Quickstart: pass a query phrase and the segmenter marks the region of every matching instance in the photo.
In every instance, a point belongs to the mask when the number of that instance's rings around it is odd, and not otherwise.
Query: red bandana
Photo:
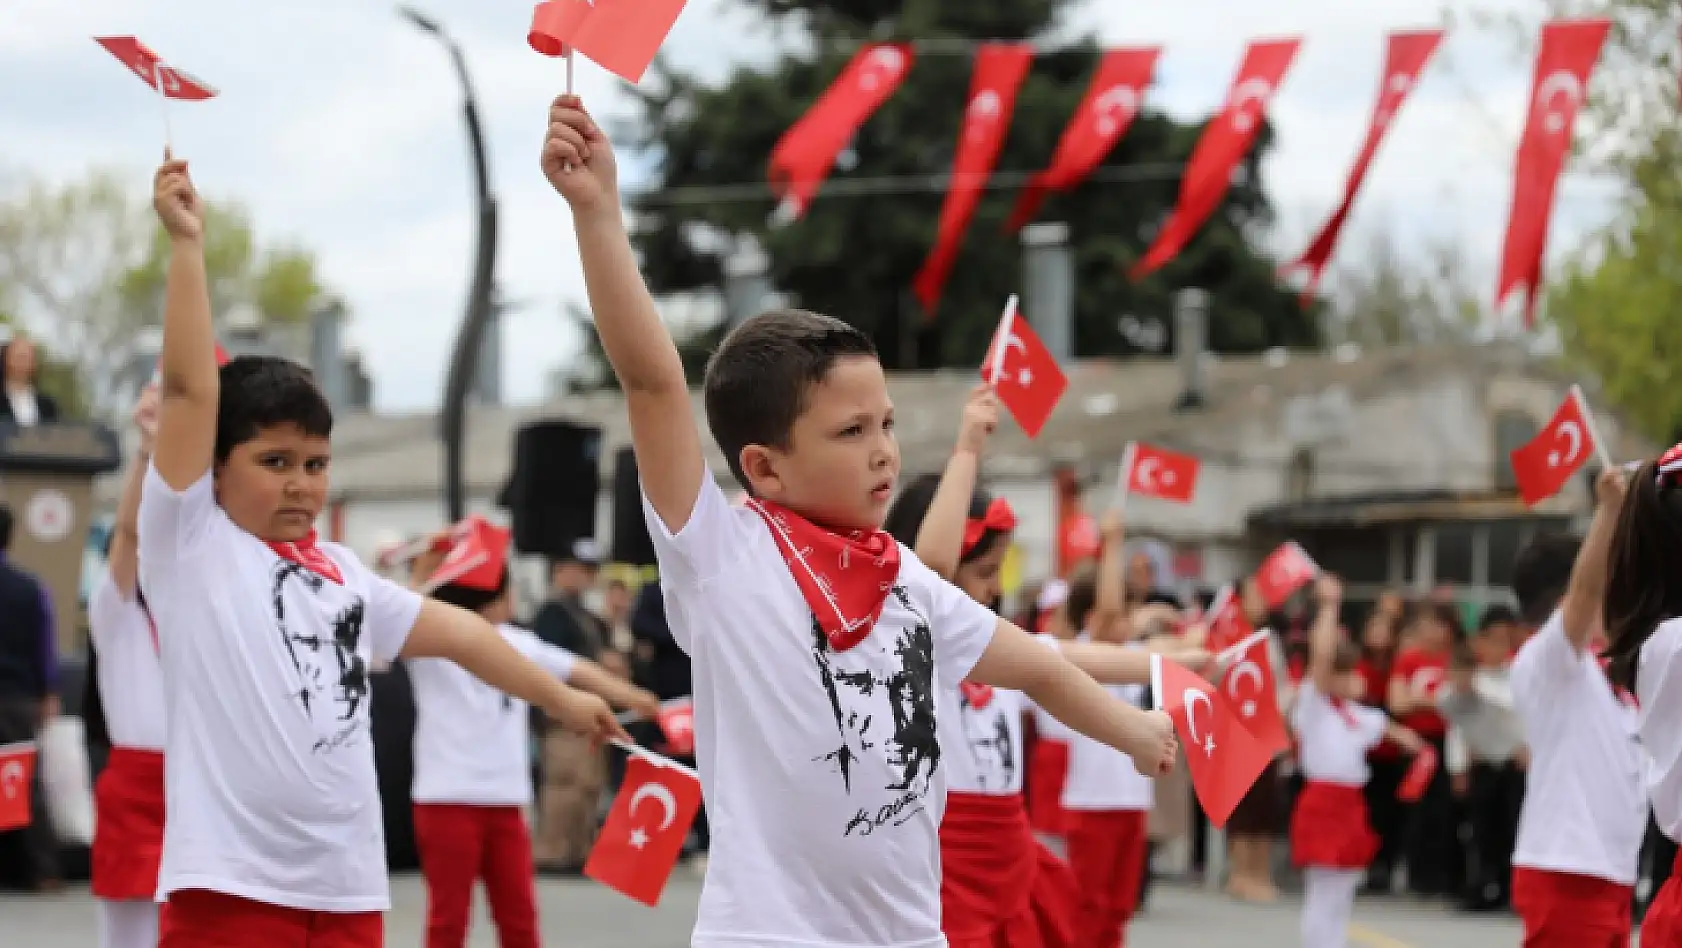
[[[1359,722],[1351,710],[1347,699],[1340,697],[1327,696],[1329,702],[1333,708],[1351,729],[1358,728]]]
[[[1013,509],[1004,498],[994,498],[986,509],[982,518],[966,520],[961,551],[961,555],[967,555],[980,541],[987,531],[1009,532],[1015,529],[1017,522]]]
[[[877,621],[899,572],[900,554],[897,542],[887,532],[854,530],[844,536],[816,525],[788,509],[761,499],[750,499],[747,504],[763,518],[808,605],[833,650],[846,651],[867,637]]]
[[[317,532],[313,530],[302,540],[291,542],[268,542],[267,545],[281,558],[313,572],[340,585],[344,582],[342,574],[337,564],[321,551],[317,544]]]
[[[995,689],[989,685],[965,680],[960,683],[960,690],[965,700],[969,706],[977,710],[985,709],[994,697]]]

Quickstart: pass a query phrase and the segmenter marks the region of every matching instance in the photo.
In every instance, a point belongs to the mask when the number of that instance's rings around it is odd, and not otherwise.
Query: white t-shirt
[[[16,391],[10,391],[6,393],[15,423],[21,427],[36,426],[39,422],[39,407],[33,388]]]
[[[1064,743],[1071,743],[1077,733],[1036,704],[1032,705],[1034,717],[1036,735],[1040,739]]]
[[[1060,803],[1065,810],[1087,811],[1150,810],[1154,804],[1154,779],[1139,773],[1130,756],[1078,733],[1071,732],[1069,761]],[[1147,686],[1140,684],[1104,686],[1118,699],[1130,705],[1141,706],[1147,693]]]
[[[162,751],[167,737],[163,674],[150,623],[138,600],[125,598],[107,571],[98,580],[89,602],[89,631],[99,655],[98,686],[106,720],[107,732],[114,747]]]
[[[369,722],[369,663],[396,657],[422,608],[420,596],[373,573],[337,543],[320,546],[342,571],[342,586],[281,559],[266,543],[236,526],[216,503],[209,473],[182,492],[174,492],[153,467],[146,472],[139,517],[141,586],[160,629],[169,727],[166,760],[167,812],[158,898],[182,889],[204,889],[300,910],[336,912],[382,911],[390,906],[382,818]]]
[[[1639,741],[1637,711],[1618,698],[1595,655],[1573,649],[1564,632],[1562,616],[1558,611],[1519,651],[1510,674],[1515,705],[1522,719],[1531,757],[1513,864],[1525,868],[1590,876],[1625,885],[1634,883],[1649,808],[1644,785],[1645,761]]]
[[[942,688],[939,697],[939,735],[949,792],[1007,796],[1021,792],[1024,771],[1022,726],[1025,698],[1020,692],[996,688],[985,707],[976,708],[961,689]]]
[[[1345,701],[1341,710],[1316,688],[1311,678],[1305,678],[1298,692],[1292,715],[1292,725],[1298,736],[1298,767],[1306,780],[1349,787],[1364,787],[1371,776],[1366,757],[1368,751],[1383,740],[1390,719],[1382,710]]]
[[[1661,830],[1673,841],[1682,836],[1682,725],[1676,709],[1682,700],[1682,666],[1677,652],[1682,651],[1682,619],[1672,619],[1661,623],[1641,649],[1636,684],[1640,707],[1640,737],[1649,761],[1647,781],[1654,816]]]
[[[414,803],[441,803],[492,806],[523,806],[533,800],[530,760],[529,712],[527,703],[488,686],[454,663],[439,659],[417,659],[406,662],[417,711],[413,744],[414,768],[411,797]],[[530,632],[508,624],[498,629],[511,645],[562,682],[570,677],[576,660],[572,653],[541,641]]]
[[[938,731],[938,696],[964,679],[990,642],[999,619],[901,548],[902,566],[879,622],[861,643],[843,652],[831,651],[763,520],[752,509],[731,506],[709,473],[684,528],[674,537],[647,502],[643,506],[659,562],[662,590],[674,639],[692,658],[695,745],[713,842],[692,943],[695,948],[766,948],[801,945],[937,948],[945,944],[940,929],[939,823],[944,810],[946,777]]]

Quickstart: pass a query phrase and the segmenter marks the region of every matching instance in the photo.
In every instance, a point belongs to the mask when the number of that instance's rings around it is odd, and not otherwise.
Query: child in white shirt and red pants
[[[1290,821],[1292,861],[1303,870],[1305,891],[1301,925],[1304,948],[1344,948],[1356,894],[1380,845],[1368,818],[1364,787],[1370,776],[1366,754],[1386,738],[1416,754],[1424,742],[1413,731],[1393,723],[1384,712],[1358,703],[1364,688],[1358,646],[1343,639],[1338,619],[1342,593],[1338,580],[1324,573],[1316,582],[1319,611],[1310,634],[1309,665],[1291,715],[1298,744],[1298,765],[1305,780]]]

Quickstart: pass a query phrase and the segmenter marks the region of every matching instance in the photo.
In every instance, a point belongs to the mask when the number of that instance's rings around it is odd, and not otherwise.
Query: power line
[[[1024,185],[1039,172],[1010,171],[983,175],[934,174],[845,178],[834,178],[825,182],[816,199],[919,193],[945,193],[955,182],[976,183],[984,190],[1012,189]],[[767,181],[741,183],[653,188],[631,194],[643,206],[674,206],[777,199]],[[1135,183],[1177,180],[1183,175],[1185,164],[1176,162],[1144,162],[1135,164],[1103,167],[1093,172],[1086,180],[1107,183]]]

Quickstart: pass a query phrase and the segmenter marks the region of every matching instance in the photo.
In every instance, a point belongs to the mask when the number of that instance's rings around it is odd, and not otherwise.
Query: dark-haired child
[[[89,635],[99,656],[96,687],[112,748],[95,786],[96,823],[91,856],[91,891],[98,901],[100,948],[155,948],[158,941],[158,907],[155,901],[165,822],[164,750],[166,735],[164,686],[157,632],[138,587],[137,520],[142,481],[153,449],[159,400],[156,388],[145,389],[133,414],[141,445],[125,476],[104,570],[88,602]]]
[[[501,948],[537,948],[540,944],[532,844],[523,809],[533,802],[528,705],[488,686],[449,661],[417,658],[406,663],[415,700],[413,800],[416,839],[428,893],[427,948],[462,948],[467,941],[475,883],[482,880]],[[512,625],[513,601],[507,558],[509,532],[471,517],[453,531],[454,546],[416,559],[412,574],[437,600],[475,613],[494,625],[510,645],[558,679],[651,718],[659,712],[659,699],[589,661],[538,639],[533,633]]]
[[[1053,948],[1073,943],[1080,884],[1067,865],[1034,839],[1022,797],[1024,766],[1023,717],[1032,704],[1019,692],[966,681],[939,690],[937,701],[938,734],[947,754],[948,805],[940,825],[942,928],[951,948]],[[977,386],[966,404],[957,445],[942,475],[917,477],[902,491],[885,519],[884,528],[928,566],[981,604],[996,601],[1001,594],[1000,571],[1017,523],[1008,503],[976,486],[987,438],[997,423],[997,398],[988,386]],[[1042,643],[1054,648],[1102,683],[1139,685],[1148,680],[1149,655],[1140,650],[1038,636]],[[1187,653],[1176,658],[1194,666],[1207,660],[1205,652]],[[1129,766],[1128,758],[1108,748],[1100,749]]]
[[[172,242],[166,285],[159,431],[138,514],[140,582],[160,631],[167,709],[167,813],[158,897],[164,900],[161,948],[225,946],[234,931],[242,944],[322,948],[372,948],[383,943],[382,912],[390,905],[381,806],[375,775],[369,713],[369,664],[400,656],[449,658],[497,688],[536,703],[571,728],[595,735],[622,734],[607,703],[558,682],[519,653],[486,620],[378,577],[343,547],[317,542],[313,526],[326,497],[332,415],[306,369],[280,359],[240,357],[217,369],[203,251],[203,216],[185,162],[167,158],[154,179],[154,206]]]
[[[1341,583],[1324,573],[1316,582],[1317,616],[1310,633],[1308,668],[1291,715],[1298,743],[1298,764],[1305,781],[1291,818],[1290,835],[1293,862],[1304,870],[1304,896],[1301,925],[1303,948],[1344,948],[1356,894],[1380,845],[1370,823],[1363,789],[1370,776],[1367,753],[1386,738],[1413,754],[1425,745],[1420,737],[1408,728],[1392,723],[1384,712],[1357,702],[1365,687],[1359,669],[1360,649],[1343,639],[1338,620],[1342,596]]]
[[[641,278],[622,218],[612,148],[576,98],[564,96],[552,105],[542,162],[547,177],[570,204],[596,328],[625,395],[671,632],[693,660],[695,747],[714,842],[692,942],[693,946],[941,946],[938,828],[948,781],[938,729],[938,693],[964,680],[1023,691],[1075,728],[1132,753],[1148,773],[1170,767],[1176,748],[1169,719],[1116,703],[1093,679],[935,574],[880,529],[897,481],[899,456],[885,375],[868,337],[839,320],[806,312],[780,311],[750,318],[727,335],[707,367],[705,399],[709,427],[747,500],[733,506],[706,466],[679,355]]]
[[[1596,653],[1603,602],[1609,618],[1634,601],[1627,586],[1615,597],[1607,588],[1608,549],[1624,490],[1622,472],[1602,473],[1595,486],[1599,504],[1579,552],[1552,538],[1540,538],[1519,555],[1512,580],[1524,623],[1541,627],[1520,649],[1510,671],[1515,705],[1523,723],[1530,761],[1513,862],[1512,902],[1523,923],[1526,948],[1626,946],[1630,934],[1633,891],[1648,810],[1642,771],[1646,765],[1637,736],[1637,712],[1626,690],[1614,686]],[[1637,593],[1643,597],[1663,587],[1643,586]],[[1652,569],[1656,561],[1640,560],[1640,570]],[[1662,574],[1642,572],[1643,579],[1662,579]]]

